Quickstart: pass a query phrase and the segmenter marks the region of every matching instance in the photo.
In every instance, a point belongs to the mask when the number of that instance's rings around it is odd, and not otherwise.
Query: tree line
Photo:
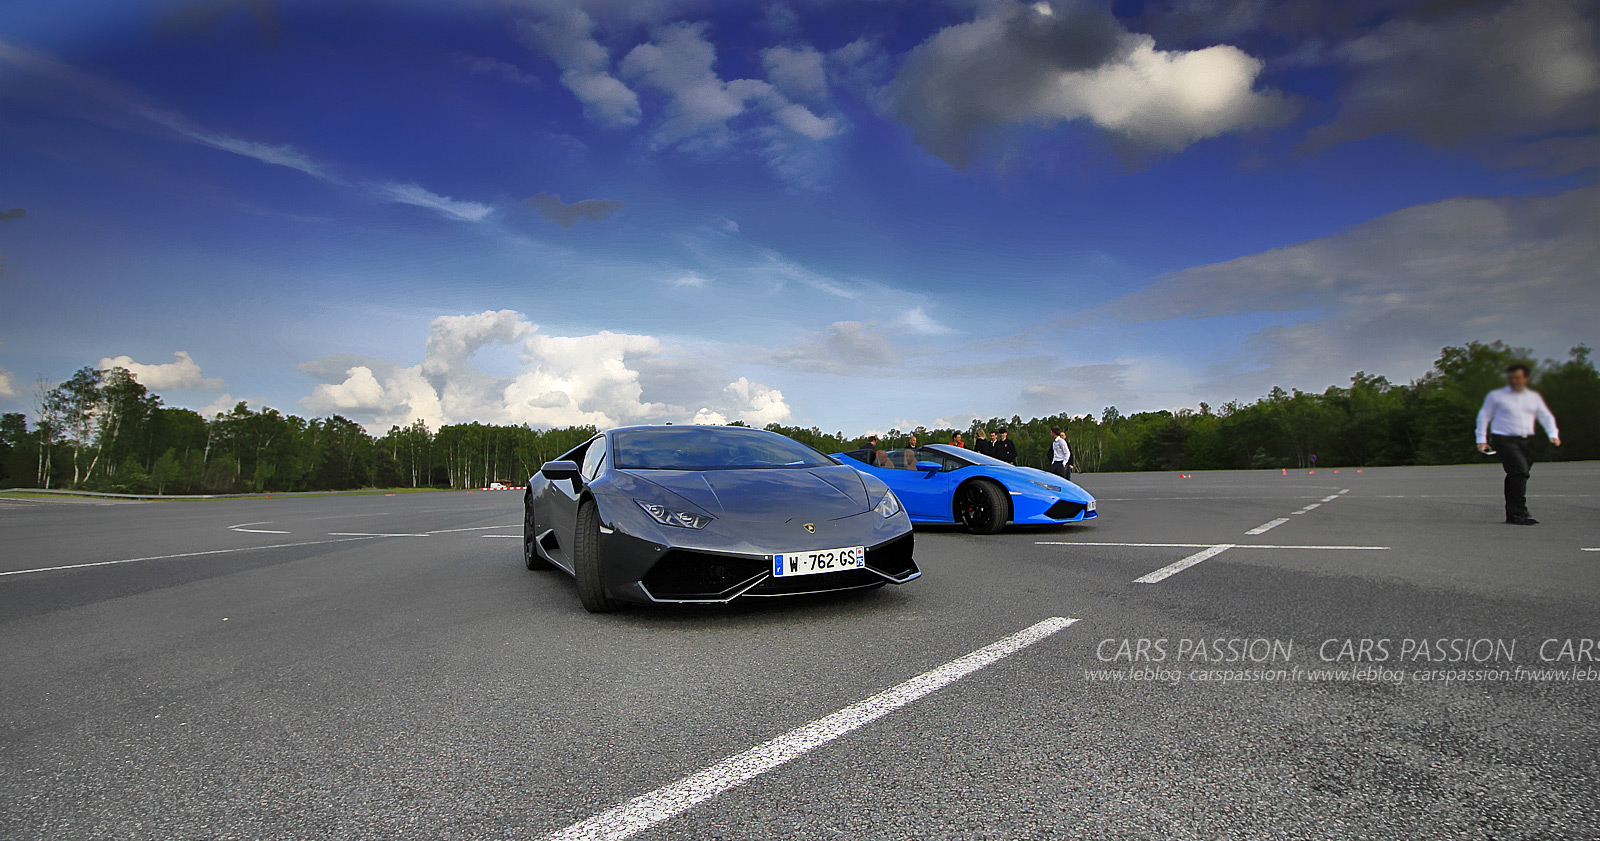
[[[522,482],[542,465],[595,433],[592,427],[535,429],[525,425],[449,424],[433,430],[421,421],[375,436],[342,415],[308,419],[242,403],[209,419],[191,410],[166,406],[125,369],[84,367],[62,384],[40,383],[33,417],[11,412],[0,417],[0,486],[55,488],[166,494],[341,490],[367,487],[474,488],[496,481]],[[1080,471],[1198,470],[1442,464],[1482,461],[1473,448],[1472,424],[1484,394],[1501,384],[1503,368],[1516,361],[1533,366],[1535,383],[1563,427],[1563,448],[1545,448],[1544,458],[1600,459],[1600,380],[1588,346],[1579,345],[1565,361],[1535,361],[1527,350],[1495,342],[1445,348],[1429,373],[1405,385],[1363,372],[1320,393],[1277,388],[1253,402],[1125,414],[1110,406],[1097,415],[1068,412],[1032,419],[994,417],[961,430],[969,436],[1004,427],[1018,446],[1020,463],[1042,467],[1048,462],[1052,425],[1064,428]],[[867,436],[771,424],[767,427],[828,453],[861,447]],[[883,447],[899,446],[914,432],[923,443],[950,441],[957,428],[919,428],[880,434]]]

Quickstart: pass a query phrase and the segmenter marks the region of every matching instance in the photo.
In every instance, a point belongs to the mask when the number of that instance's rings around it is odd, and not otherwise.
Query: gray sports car
[[[908,582],[921,574],[913,558],[912,525],[901,503],[881,480],[861,473],[783,435],[739,426],[632,426],[609,430],[545,465],[530,479],[524,505],[523,556],[529,570],[555,566],[574,576],[581,601],[590,612],[612,611],[624,603],[719,604],[746,597],[770,597],[871,588]]]

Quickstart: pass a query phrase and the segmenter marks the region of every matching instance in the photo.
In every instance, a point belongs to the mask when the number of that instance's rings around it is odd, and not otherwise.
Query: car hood
[[[702,471],[636,470],[621,471],[634,478],[670,491],[718,518],[783,522],[795,518],[837,519],[861,514],[871,507],[863,479],[851,468],[842,465],[812,468],[735,469]]]

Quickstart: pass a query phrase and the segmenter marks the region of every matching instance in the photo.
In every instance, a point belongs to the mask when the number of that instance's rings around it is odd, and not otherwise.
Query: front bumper
[[[921,576],[913,556],[914,538],[906,522],[905,531],[874,544],[854,544],[867,546],[864,568],[792,577],[773,576],[773,556],[769,553],[730,550],[711,547],[676,545],[632,535],[619,528],[601,536],[601,547],[608,593],[619,600],[644,604],[725,604],[740,598],[764,598],[865,589],[888,583],[903,584]],[[802,546],[774,551],[800,551],[810,547]]]

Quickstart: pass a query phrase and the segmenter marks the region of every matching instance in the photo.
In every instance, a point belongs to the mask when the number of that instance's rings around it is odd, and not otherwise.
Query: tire
[[[573,557],[573,564],[577,590],[583,606],[590,613],[605,613],[617,610],[620,605],[607,595],[602,579],[602,562],[599,544],[600,519],[596,504],[591,500],[584,500],[580,505],[577,513]]]
[[[524,510],[522,544],[523,559],[528,570],[545,570],[551,567],[551,563],[539,555],[536,545],[537,537],[537,528],[529,501],[525,499]]]
[[[992,534],[1000,532],[1010,520],[1010,502],[1004,490],[996,483],[986,480],[974,480],[959,487],[953,499],[955,520],[975,534]]]

